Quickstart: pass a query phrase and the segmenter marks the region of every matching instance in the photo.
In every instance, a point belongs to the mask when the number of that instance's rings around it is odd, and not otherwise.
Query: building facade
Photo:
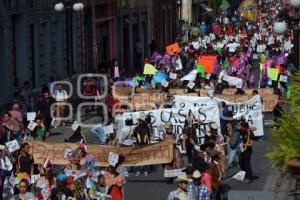
[[[0,103],[6,102],[13,94],[15,86],[21,86],[25,81],[29,81],[33,87],[38,87],[49,82],[50,76],[54,77],[63,78],[67,76],[68,68],[66,65],[66,26],[64,13],[58,13],[54,11],[55,0],[42,1],[36,0],[0,0],[0,72],[3,79],[3,84],[0,84]],[[83,23],[82,18],[82,13],[73,13],[73,24],[72,28],[73,36],[73,73],[78,73],[84,69],[82,46],[82,27]]]
[[[110,61],[117,58],[117,49],[118,51],[117,42],[117,0],[95,0],[91,1],[89,0],[85,0],[84,3],[86,7],[85,10],[85,33],[86,37],[84,39],[86,45],[84,49],[85,49],[86,61],[86,68],[88,72],[103,71],[109,65]]]

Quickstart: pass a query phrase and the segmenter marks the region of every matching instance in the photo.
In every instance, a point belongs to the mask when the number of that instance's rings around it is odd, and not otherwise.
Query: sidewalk
[[[263,190],[264,191],[274,192],[275,194],[276,200],[293,200],[294,198],[293,196],[289,196],[291,191],[295,189],[295,180],[293,179],[289,176],[288,175],[284,176],[278,171],[274,169],[270,172],[270,176],[267,179],[264,187]]]

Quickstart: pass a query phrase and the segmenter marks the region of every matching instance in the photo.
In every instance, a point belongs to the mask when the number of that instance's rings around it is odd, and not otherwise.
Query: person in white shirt
[[[56,108],[56,116],[57,126],[60,126],[62,122],[62,117],[64,117],[65,103],[68,97],[67,91],[63,90],[62,85],[58,84],[60,85],[57,85],[57,89],[55,90],[54,95],[55,98],[57,103]]]

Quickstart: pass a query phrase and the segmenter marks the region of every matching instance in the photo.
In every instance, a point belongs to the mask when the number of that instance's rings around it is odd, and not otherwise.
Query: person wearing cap
[[[201,182],[201,174],[199,170],[195,170],[193,173],[192,178],[193,178],[193,182],[189,185],[187,189],[188,193],[189,200],[210,200],[210,196],[211,196],[209,192],[208,191],[207,187],[203,184]]]
[[[165,125],[165,132],[166,130],[165,140],[168,140],[173,141],[174,145],[173,146],[173,159],[171,163],[165,165],[164,170],[164,176],[168,181],[168,183],[172,183],[173,178],[177,177],[178,175],[183,169],[184,164],[183,161],[181,154],[177,146],[176,147],[177,142],[180,143],[178,142],[180,141],[176,141],[176,136],[173,132],[173,127],[171,123],[169,122],[168,121]]]
[[[146,116],[144,112],[141,112],[140,116],[138,120],[139,122],[138,126],[134,129],[133,134],[133,135],[136,139],[136,145],[145,145],[150,144],[151,135],[151,131],[146,121]],[[145,176],[148,176],[150,166],[140,166],[142,167],[137,167],[136,176],[139,176],[143,171]]]
[[[188,196],[187,189],[189,181],[190,181],[185,173],[182,173],[181,175],[180,173],[175,181],[177,183],[177,187],[179,187],[175,190],[170,192],[168,196],[167,200],[177,200],[181,198],[182,199],[189,199],[187,198]]]
[[[56,182],[56,187],[52,189],[51,194],[51,200],[56,200],[72,198],[73,196],[73,195],[72,191],[68,188],[66,187],[67,177],[64,173],[60,173],[57,177]]]

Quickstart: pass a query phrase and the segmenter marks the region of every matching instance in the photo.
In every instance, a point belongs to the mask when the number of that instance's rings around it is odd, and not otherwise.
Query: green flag
[[[205,76],[205,69],[203,65],[199,65],[198,63],[197,68],[198,73],[202,76],[200,77],[204,78]]]
[[[223,49],[219,47],[218,46],[216,50],[219,55],[221,55],[223,50]]]
[[[229,63],[227,59],[224,61],[223,68],[227,69],[229,67]]]
[[[143,79],[143,77],[138,75],[135,77],[135,80],[140,81],[144,80]]]

